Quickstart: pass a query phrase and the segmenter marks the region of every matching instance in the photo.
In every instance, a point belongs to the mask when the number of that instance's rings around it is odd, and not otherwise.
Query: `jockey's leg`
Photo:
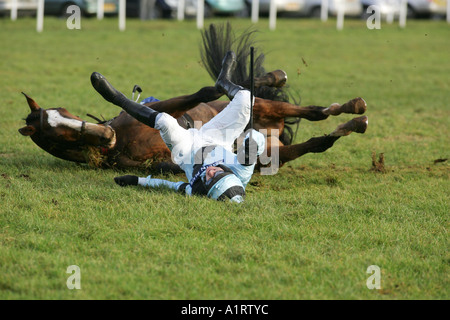
[[[213,118],[201,127],[200,132],[203,135],[213,136],[214,140],[218,143],[224,146],[231,146],[234,141],[241,135],[248,123],[250,118],[250,92],[247,90],[239,90],[236,94],[232,101],[219,113]]]
[[[122,108],[129,114],[139,121],[153,128],[155,127],[155,122],[156,116],[160,113],[146,106],[144,106],[129,99],[124,95],[113,87],[106,79],[104,76],[99,73],[95,72],[91,76],[91,82],[96,91],[102,95],[104,99]]]
[[[194,142],[190,131],[185,129],[180,126],[175,118],[166,113],[159,113],[156,119],[154,128],[160,131],[161,137],[165,143],[172,153],[172,157],[177,157],[181,151],[184,156],[188,156],[190,148],[192,148]],[[176,160],[175,163],[179,163]]]
[[[181,127],[175,118],[168,114],[163,112],[158,112],[146,106],[141,105],[127,98],[113,87],[100,73],[93,73],[91,76],[91,82],[95,89],[108,101],[123,108],[129,114],[139,121],[147,125],[160,131],[160,134],[163,140],[172,153],[173,160],[177,165],[184,161],[185,157],[189,157],[190,149],[193,145],[192,136],[189,131]]]
[[[218,90],[223,93],[227,95],[231,101],[239,91],[244,89],[243,87],[235,84],[231,82],[231,74],[234,70],[236,65],[236,54],[232,51],[228,51],[225,56],[222,62],[222,69],[218,77],[215,85]]]
[[[206,140],[211,140],[218,144],[227,147],[231,147],[232,143],[241,135],[248,123],[250,118],[251,101],[250,92],[242,87],[235,84],[230,81],[231,74],[234,69],[235,63],[235,53],[229,50],[223,60],[221,72],[216,83],[216,88],[220,91],[226,93],[231,100],[225,109],[224,109],[212,119],[202,126],[200,132]]]

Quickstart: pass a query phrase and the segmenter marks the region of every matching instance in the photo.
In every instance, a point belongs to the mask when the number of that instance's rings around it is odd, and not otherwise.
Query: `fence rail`
[[[0,3],[0,9],[6,10],[10,10],[10,16],[13,21],[17,19],[19,10],[36,10],[36,18],[37,16],[36,28],[37,32],[42,32],[44,28],[44,18],[45,0],[10,0]],[[321,0],[320,11],[320,19],[327,22],[330,9],[330,2],[333,1],[334,7],[336,14],[336,28],[341,31],[344,27],[344,21],[346,9],[346,0]],[[398,16],[399,26],[403,28],[406,26],[408,7],[408,0],[386,0],[393,11],[386,13],[386,21],[391,24],[394,19],[394,16]],[[118,0],[118,27],[120,31],[125,31],[126,27],[126,0]],[[278,11],[277,4],[277,0],[270,0],[269,17],[269,30],[275,30]],[[197,28],[202,29],[204,25],[204,14],[205,16],[204,0],[197,0],[196,5],[197,10],[196,14]],[[430,5],[439,6],[446,16],[446,20],[450,25],[450,0],[435,0],[430,0]],[[251,0],[250,11],[249,17],[252,23],[257,23],[260,15],[260,0]],[[185,20],[185,0],[178,0],[177,15],[177,21]],[[104,16],[104,10],[105,0],[97,0],[97,19],[101,20]],[[372,5],[367,8],[367,14],[381,14],[376,12],[378,6]],[[446,2],[445,9],[443,6],[444,1]]]

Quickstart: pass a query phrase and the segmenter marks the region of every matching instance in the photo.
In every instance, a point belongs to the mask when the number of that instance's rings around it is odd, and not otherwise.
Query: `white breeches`
[[[179,125],[175,118],[165,113],[159,114],[156,119],[155,128],[158,129],[163,140],[171,151],[173,161],[179,165],[189,163],[186,161],[193,161],[193,159],[189,159],[193,153],[204,146],[215,145],[221,146],[228,150],[231,150],[233,142],[237,139],[244,130],[249,121],[250,115],[250,92],[247,90],[241,90],[235,96],[231,102],[217,115],[199,129],[190,129],[186,130]]]

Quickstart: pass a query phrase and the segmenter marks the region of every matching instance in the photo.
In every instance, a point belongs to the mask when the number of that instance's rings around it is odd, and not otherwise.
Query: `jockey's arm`
[[[258,156],[259,156],[264,152],[265,146],[265,138],[263,134],[253,129],[246,136],[241,146],[238,148],[237,153],[238,161],[243,165],[247,165],[247,166],[255,164]],[[250,163],[246,163],[246,152],[250,153],[249,157]],[[246,145],[249,145],[247,150]]]
[[[187,183],[182,181],[176,182],[172,182],[167,180],[151,178],[151,174],[147,177],[139,178],[138,181],[138,185],[140,185],[146,187],[155,188],[160,187],[164,187],[177,191],[184,193],[187,185]]]
[[[164,187],[180,192],[185,193],[189,195],[191,194],[190,189],[185,187],[189,185],[186,183],[181,181],[177,182],[173,182],[165,180],[151,178],[151,174],[147,177],[141,177],[128,175],[126,176],[118,177],[114,178],[116,183],[121,186],[138,185],[151,188]]]

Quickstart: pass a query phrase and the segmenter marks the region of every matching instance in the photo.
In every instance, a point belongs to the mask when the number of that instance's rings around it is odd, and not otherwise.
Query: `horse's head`
[[[57,108],[43,109],[30,97],[24,93],[31,111],[25,120],[27,125],[19,130],[20,133],[25,136],[30,136],[36,143],[36,140],[50,140],[54,142],[67,143],[74,142],[79,140],[79,134],[82,123],[81,119],[72,115],[65,108]]]
[[[28,136],[40,147],[51,154],[62,159],[80,162],[85,162],[84,150],[88,147],[97,147],[112,148],[115,143],[115,131],[109,126],[89,123],[73,115],[64,108],[57,108],[43,109],[29,96],[23,93],[26,99],[31,112],[25,120],[26,126],[18,130],[22,135]]]

